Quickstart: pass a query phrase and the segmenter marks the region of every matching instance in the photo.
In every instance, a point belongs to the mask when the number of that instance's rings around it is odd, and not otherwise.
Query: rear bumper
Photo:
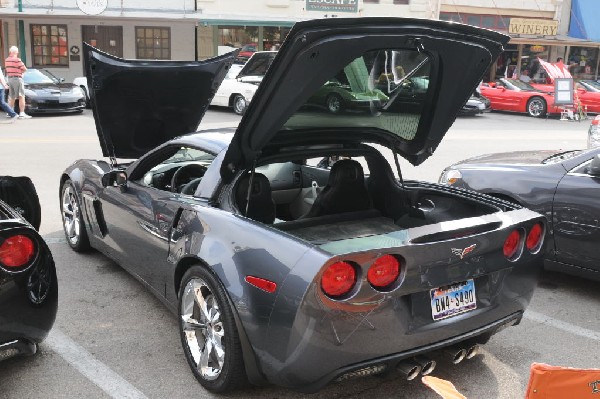
[[[14,340],[9,342],[3,343],[0,344],[0,361],[16,356],[25,355],[34,355],[37,351],[37,345],[29,341],[25,340]]]
[[[330,382],[342,378],[346,374],[371,367],[379,367],[384,366],[384,372],[395,370],[402,360],[409,359],[415,356],[421,355],[454,345],[460,346],[460,342],[469,341],[469,345],[478,342],[478,337],[483,337],[488,335],[492,335],[508,327],[519,324],[523,316],[523,312],[516,312],[504,318],[472,331],[436,343],[394,354],[372,359],[344,367],[338,369],[324,376],[312,384],[295,387],[300,391],[309,393],[317,391]]]

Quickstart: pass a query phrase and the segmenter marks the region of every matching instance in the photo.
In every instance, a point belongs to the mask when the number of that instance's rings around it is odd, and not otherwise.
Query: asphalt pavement
[[[0,122],[0,174],[30,176],[35,183],[42,205],[42,225],[40,231],[49,244],[57,265],[59,282],[59,312],[54,329],[36,356],[11,359],[0,363],[0,398],[105,398],[197,398],[220,397],[208,393],[197,383],[189,370],[181,349],[175,317],[136,280],[100,253],[78,254],[70,250],[63,237],[59,208],[59,176],[66,166],[79,158],[100,158],[101,154],[91,112],[87,110],[81,115],[44,116],[8,124]],[[600,366],[600,319],[597,314],[600,294],[596,283],[555,273],[544,273],[537,291],[521,325],[507,329],[494,336],[476,359],[453,365],[442,357],[433,375],[452,381],[463,394],[470,398],[523,398],[531,362],[544,362],[556,365],[591,368]],[[402,161],[401,165],[404,178],[436,181],[443,167],[468,157],[493,152],[538,149],[576,149],[585,147],[589,121],[570,122],[553,119],[536,119],[520,115],[493,113],[482,116],[463,118],[457,120],[433,156],[418,168]],[[371,377],[330,384],[311,398],[431,398],[438,397],[417,381],[406,382],[399,373],[383,377]],[[301,398],[307,395],[275,387],[253,387],[225,397],[238,398]],[[227,110],[210,109],[201,126],[207,128],[236,126],[240,118]]]

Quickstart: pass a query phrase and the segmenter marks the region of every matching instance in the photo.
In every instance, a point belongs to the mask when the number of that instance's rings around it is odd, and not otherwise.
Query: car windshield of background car
[[[300,129],[312,127],[326,127],[335,128],[356,127],[381,129],[407,140],[413,140],[417,132],[429,88],[430,60],[425,54],[412,50],[378,50],[368,52],[351,62],[334,76],[331,76],[285,124],[285,129]]]
[[[45,74],[38,70],[34,70],[30,69],[23,75],[24,83],[31,84],[46,84],[51,83],[49,84],[57,83],[53,79]]]
[[[594,92],[600,92],[600,82],[595,81],[591,80],[587,80],[585,81],[581,81],[580,83],[587,89]]]
[[[508,82],[520,90],[527,91],[538,91],[534,87],[529,84],[517,79],[507,79]]]
[[[247,76],[264,76],[271,64],[276,54],[275,52],[268,52],[264,53],[255,53],[252,57],[248,62],[247,68],[245,68],[244,75]]]

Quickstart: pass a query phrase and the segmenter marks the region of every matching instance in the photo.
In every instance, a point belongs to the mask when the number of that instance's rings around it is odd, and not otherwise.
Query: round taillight
[[[518,251],[521,237],[521,235],[518,230],[513,230],[509,235],[505,241],[503,248],[503,253],[506,258],[510,259],[514,257]]]
[[[397,280],[400,274],[400,263],[393,255],[383,255],[375,260],[369,269],[367,276],[369,282],[375,287],[382,288],[390,285]]]
[[[538,249],[540,244],[542,240],[543,232],[543,228],[541,223],[537,223],[532,227],[527,236],[526,241],[526,246],[528,250],[534,252]]]
[[[350,264],[346,262],[340,261],[329,266],[324,272],[321,278],[321,287],[326,294],[332,297],[337,297],[348,293],[353,288],[357,281],[355,268]]]
[[[35,246],[32,240],[28,237],[24,235],[15,235],[4,240],[0,246],[0,264],[8,268],[17,268],[25,265],[35,256]]]

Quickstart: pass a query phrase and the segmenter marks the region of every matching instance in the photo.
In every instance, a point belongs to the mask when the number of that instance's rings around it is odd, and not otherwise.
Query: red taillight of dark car
[[[7,268],[18,268],[24,266],[31,261],[35,254],[35,245],[31,238],[24,235],[16,235],[5,239],[0,246],[0,264]]]
[[[329,297],[340,297],[350,292],[357,282],[357,274],[354,266],[347,262],[341,261],[332,264],[325,269],[321,278],[321,288]]]
[[[518,253],[520,247],[521,241],[521,232],[518,230],[513,230],[509,235],[505,241],[503,248],[503,253],[506,258],[510,260],[514,260]]]
[[[536,252],[540,247],[542,242],[543,236],[543,227],[541,223],[537,223],[532,227],[527,236],[526,241],[526,245],[527,249],[531,252]]]
[[[397,258],[391,255],[383,255],[375,260],[369,269],[367,274],[367,278],[370,284],[376,288],[385,288],[393,284],[399,277],[401,269],[401,263]]]

